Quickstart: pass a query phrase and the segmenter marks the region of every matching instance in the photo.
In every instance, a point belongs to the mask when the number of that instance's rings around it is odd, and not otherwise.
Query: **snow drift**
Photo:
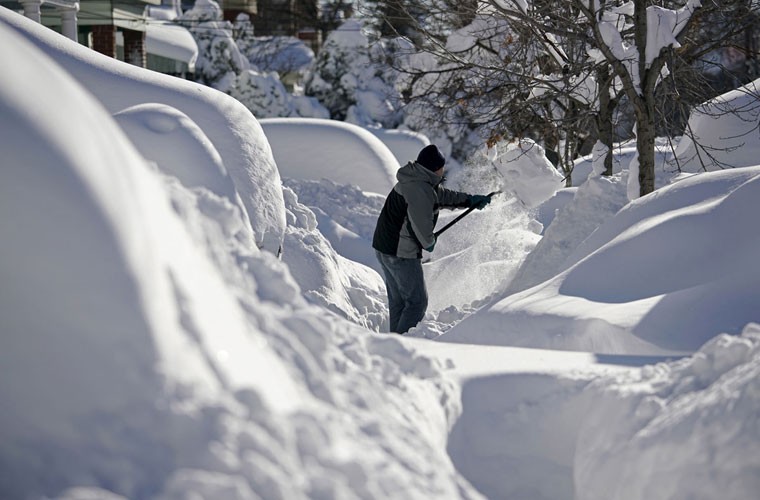
[[[142,157],[99,100],[79,84],[77,68],[88,74],[85,61],[64,69],[5,23],[17,15],[2,10],[0,59],[15,71],[0,74],[0,147],[6,151],[0,171],[0,233],[5,249],[0,260],[2,333],[0,392],[0,440],[0,497],[41,497],[184,498],[192,494],[207,498],[428,497],[479,496],[454,469],[445,450],[445,435],[459,410],[455,386],[442,375],[442,366],[392,338],[374,335],[305,302],[287,267],[272,255],[243,244],[232,231],[246,220],[242,210],[212,188],[198,187],[156,168]],[[144,91],[138,69],[124,69],[131,84],[120,88],[127,101]],[[45,30],[43,47],[75,52],[72,42]],[[273,163],[265,147],[251,156],[252,171]],[[209,148],[195,167],[220,174]],[[162,106],[158,121],[183,124],[183,116]],[[253,144],[267,144],[254,130]],[[123,77],[117,72],[108,77],[116,82]],[[227,119],[238,115],[234,105]]]
[[[695,108],[690,116],[687,130],[689,134],[684,136],[679,143],[676,152],[678,159],[678,167],[685,172],[711,171],[727,168],[757,165],[760,152],[760,142],[758,138],[758,123],[760,119],[760,79],[749,84],[719,96]]]
[[[0,19],[53,59],[67,71],[76,74],[78,81],[92,93],[109,112],[114,113],[145,103],[160,103],[183,112],[201,127],[221,156],[225,168],[235,183],[258,245],[275,254],[280,248],[285,225],[285,215],[279,176],[270,148],[257,121],[243,105],[229,96],[207,87],[136,67],[99,54],[77,43],[67,43],[50,30],[2,7]]]
[[[270,118],[261,120],[261,124],[270,143],[281,175],[286,178],[305,179],[318,181],[326,178],[338,183],[355,185],[366,191],[386,195],[395,184],[395,173],[399,166],[394,156],[381,140],[364,128],[347,123],[330,120],[305,118]]]
[[[760,457],[756,452],[760,443],[757,412],[760,400],[760,326],[752,323],[739,336],[719,335],[710,340],[692,356],[676,362],[661,363],[594,382],[588,390],[595,395],[593,411],[588,411],[578,435],[574,475],[578,499],[666,500],[672,498],[725,498],[740,499],[753,497],[760,487]]]
[[[634,500],[683,498],[751,498],[757,489],[760,465],[756,451],[760,440],[757,430],[757,409],[760,404],[758,373],[760,362],[760,324],[750,324],[739,336],[718,335],[689,357],[673,360],[639,356],[595,355],[597,365],[589,362],[588,353],[566,352],[491,346],[487,351],[471,345],[437,343],[429,351],[452,357],[461,378],[463,411],[449,438],[449,451],[458,469],[488,498],[528,498],[540,500]]]
[[[649,354],[692,351],[719,333],[739,333],[748,322],[760,320],[760,297],[754,292],[760,288],[760,268],[756,264],[760,233],[743,229],[755,225],[753,207],[760,192],[760,167],[747,167],[685,178],[628,205],[598,229],[567,258],[567,270],[541,284],[522,292],[499,299],[454,327],[441,339],[448,341],[579,350],[610,353]],[[686,332],[675,336],[673,331]]]
[[[497,200],[486,210],[474,213],[448,234],[433,257],[450,265],[448,274],[491,278],[470,281],[460,296],[431,275],[433,292],[456,303],[417,330],[447,329],[470,312],[469,301],[494,292],[499,300],[459,325],[457,335],[477,340],[491,328],[498,339],[633,353],[699,350],[682,359],[459,344],[378,335],[341,318],[372,325],[380,304],[371,300],[374,275],[367,269],[338,258],[316,225],[331,220],[333,236],[364,238],[380,197],[333,181],[303,181],[281,191],[282,203],[273,205],[286,225],[273,241],[285,240],[282,260],[249,244],[268,222],[247,209],[271,199],[247,197],[246,184],[229,169],[229,158],[240,158],[240,136],[226,145],[216,139],[229,135],[230,118],[241,118],[238,105],[176,79],[182,99],[164,102],[140,82],[157,77],[103,58],[0,8],[0,62],[14,71],[0,74],[0,146],[4,153],[0,175],[0,318],[0,399],[0,496],[62,499],[297,498],[481,498],[583,499],[614,498],[637,500],[697,496],[743,500],[758,491],[759,326],[742,324],[757,319],[756,212],[759,167],[692,176],[627,206],[613,219],[610,199],[593,200],[602,183],[579,189],[572,221],[583,220],[583,207],[610,215],[599,230],[563,250],[563,274],[513,297],[506,297],[499,276],[509,276],[542,232],[515,198]],[[277,179],[263,174],[274,164],[269,150],[259,128],[242,141],[251,172],[274,186]],[[194,91],[217,112],[229,104],[230,115],[213,122],[192,114]],[[493,187],[458,175],[457,189],[487,192]],[[102,69],[98,93],[87,91],[91,64]],[[609,180],[612,199],[624,190],[623,174]],[[38,44],[63,61],[64,69],[34,47]],[[561,233],[547,230],[542,241],[562,242]],[[188,156],[167,154],[169,145],[194,152]],[[699,340],[723,329],[735,335],[716,335],[699,348]],[[119,89],[118,104],[109,102],[107,89]],[[313,212],[297,201],[294,191],[318,209]],[[6,22],[25,27],[21,38]]]

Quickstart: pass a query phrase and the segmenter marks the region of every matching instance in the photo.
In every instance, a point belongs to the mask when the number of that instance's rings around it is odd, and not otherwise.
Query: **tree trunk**
[[[610,89],[611,79],[609,71],[609,67],[605,64],[600,66],[597,72],[597,76],[599,92],[599,99],[600,105],[597,117],[597,124],[599,132],[599,140],[608,148],[604,160],[605,169],[603,173],[604,177],[613,175],[613,154],[612,150],[613,140],[613,131],[612,116],[613,108],[610,96]]]
[[[654,104],[654,92],[664,60],[659,55],[648,68],[646,58],[646,53],[648,37],[647,12],[646,0],[634,0],[634,34],[639,56],[640,89],[641,93],[634,101],[636,120],[637,149],[639,162],[639,176],[640,196],[644,196],[654,191],[654,179],[655,175],[654,152],[656,134]]]
[[[655,143],[656,133],[653,109],[649,106],[647,102],[642,102],[642,110],[637,113],[638,117],[636,127],[637,147],[639,166],[639,177],[640,196],[644,196],[654,191],[655,187]]]

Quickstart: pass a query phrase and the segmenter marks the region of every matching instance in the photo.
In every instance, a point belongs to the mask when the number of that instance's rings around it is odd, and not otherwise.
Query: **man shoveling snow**
[[[428,297],[422,266],[422,249],[432,253],[438,237],[434,230],[440,208],[484,208],[491,200],[491,195],[473,195],[447,189],[441,186],[446,159],[436,145],[428,145],[420,151],[416,161],[411,161],[399,169],[396,176],[398,181],[387,197],[376,225],[372,245],[382,268],[388,296],[390,319],[390,332],[405,333],[423,318],[427,309]]]

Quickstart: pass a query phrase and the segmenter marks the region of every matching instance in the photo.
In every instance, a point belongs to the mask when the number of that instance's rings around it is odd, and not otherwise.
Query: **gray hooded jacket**
[[[373,248],[383,253],[403,258],[421,258],[423,248],[428,248],[435,242],[434,228],[437,221],[439,208],[469,207],[469,194],[450,190],[439,186],[443,178],[415,162],[409,162],[397,171],[397,183],[389,194],[378,220],[373,239]]]

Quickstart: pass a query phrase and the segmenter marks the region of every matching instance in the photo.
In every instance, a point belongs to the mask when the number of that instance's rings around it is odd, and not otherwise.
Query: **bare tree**
[[[570,0],[563,18],[574,23],[574,27],[562,22],[558,17],[547,16],[544,9],[538,11],[523,1],[489,0],[501,14],[514,22],[526,23],[546,44],[561,35],[565,44],[582,40],[586,49],[596,60],[596,81],[602,88],[612,84],[611,75],[615,76],[634,113],[637,153],[639,194],[644,195],[654,190],[656,119],[656,106],[655,91],[662,78],[667,59],[667,49],[680,45],[676,39],[692,21],[692,15],[699,6],[699,0],[688,0],[681,9],[673,10],[653,5],[651,0],[634,0],[626,3],[612,2],[604,0],[593,1]],[[614,101],[608,100],[609,92],[599,92],[598,124],[604,131],[604,141],[609,144],[609,107]]]
[[[430,0],[416,4],[417,11],[406,10],[406,21],[414,20],[415,55],[408,55],[395,65],[402,73],[403,97],[429,113],[419,122],[436,123],[456,132],[454,149],[466,153],[475,133],[478,140],[494,142],[501,137],[527,136],[544,145],[571,182],[573,159],[589,152],[597,140],[606,146],[605,174],[612,174],[611,144],[625,137],[615,117],[630,114],[638,155],[632,170],[633,197],[646,194],[655,189],[655,138],[660,134],[689,133],[686,124],[691,108],[718,92],[717,86],[700,83],[705,57],[718,48],[742,48],[749,63],[747,74],[757,69],[752,0],[728,0],[701,6],[699,0],[562,0],[488,0],[474,5],[464,1],[454,10],[448,0]]]
[[[545,146],[547,154],[566,175],[570,186],[574,159],[580,154],[588,154],[602,131],[605,144],[611,145],[613,138],[612,114],[617,95],[598,97],[597,79],[605,74],[604,66],[589,60],[587,28],[575,22],[579,10],[568,8],[569,3],[548,1],[521,11],[511,10],[502,2],[476,6],[461,2],[455,10],[445,3],[427,4],[430,19],[438,19],[438,23],[416,24],[416,30],[425,42],[414,47],[419,54],[396,60],[396,67],[404,76],[401,80],[406,100],[414,103],[416,112],[428,111],[418,122],[433,123],[452,131],[454,152],[467,153],[469,147],[478,142],[494,143],[503,137],[530,137]],[[605,77],[605,91],[610,88],[612,79]],[[538,9],[550,13],[542,17]]]
[[[657,133],[662,136],[675,137],[683,135],[691,138],[696,148],[695,154],[703,157],[700,162],[705,169],[709,164],[725,168],[733,165],[721,161],[713,146],[699,144],[699,138],[695,137],[688,123],[689,118],[697,108],[701,114],[709,111],[717,117],[723,114],[746,115],[747,109],[734,110],[721,105],[706,107],[702,104],[726,92],[757,79],[760,75],[758,45],[760,34],[756,27],[760,22],[760,9],[750,0],[723,0],[718,7],[713,4],[706,4],[699,13],[699,18],[689,31],[683,34],[682,48],[668,52],[670,73],[657,90]],[[680,165],[674,164],[673,169],[680,169]],[[760,96],[756,103],[760,107]]]

